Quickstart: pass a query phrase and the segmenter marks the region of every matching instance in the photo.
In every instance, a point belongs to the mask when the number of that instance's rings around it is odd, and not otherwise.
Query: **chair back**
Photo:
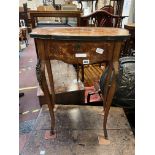
[[[122,15],[123,6],[124,4],[124,0],[109,0],[109,5],[106,5],[100,9],[103,10],[107,11],[112,14],[117,15]]]
[[[122,20],[124,17],[116,15],[114,15],[104,10],[98,10],[94,12],[89,15],[81,17],[81,26],[91,26],[95,27],[93,26],[98,27],[121,27],[122,21]]]

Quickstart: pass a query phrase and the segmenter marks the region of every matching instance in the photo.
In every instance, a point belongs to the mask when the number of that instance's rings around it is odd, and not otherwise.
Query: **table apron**
[[[46,40],[45,43],[45,49],[47,54],[47,58],[50,59],[62,60],[63,61],[67,63],[74,64],[83,64],[84,59],[85,60],[89,60],[89,64],[97,63],[105,61],[111,61],[112,59],[114,46],[114,42],[94,42],[88,41],[90,42],[69,41],[56,41]]]

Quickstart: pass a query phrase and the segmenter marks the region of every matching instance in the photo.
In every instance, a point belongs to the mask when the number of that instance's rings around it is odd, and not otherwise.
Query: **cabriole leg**
[[[45,75],[45,61],[38,60],[38,62],[36,66],[36,73],[37,79],[42,90],[46,98],[47,98],[49,111],[50,112],[51,122],[51,132],[50,130],[51,135],[53,135],[56,133],[54,132],[55,126],[55,121],[54,110],[54,106],[52,102],[52,101],[48,87]]]

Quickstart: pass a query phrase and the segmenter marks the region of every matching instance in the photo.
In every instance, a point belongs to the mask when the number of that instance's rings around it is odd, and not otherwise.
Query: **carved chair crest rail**
[[[85,16],[82,16],[81,19],[81,24],[79,25],[83,26],[104,27],[121,27],[122,25],[122,20],[126,17],[128,16],[124,16],[114,15],[112,14],[107,11],[103,10],[98,10],[94,12],[89,15]]]

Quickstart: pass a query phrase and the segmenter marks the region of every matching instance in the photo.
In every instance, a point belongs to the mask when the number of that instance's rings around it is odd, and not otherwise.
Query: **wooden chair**
[[[29,33],[30,33],[32,28],[31,29],[31,25],[30,22],[31,24],[29,10],[31,9],[27,8],[27,3],[25,3],[24,2],[23,7],[19,7],[19,21],[21,20],[24,20],[25,24],[25,25],[27,28]],[[20,26],[20,22],[19,22],[19,26]]]
[[[114,15],[104,10],[98,10],[94,12],[89,15],[85,16],[82,16],[81,19],[81,26],[86,26],[101,27],[121,27],[122,25],[122,20],[127,16],[124,16]]]
[[[27,28],[25,27],[20,27],[19,30],[19,41],[22,41],[20,42],[24,41],[27,47],[28,45],[28,35]]]

